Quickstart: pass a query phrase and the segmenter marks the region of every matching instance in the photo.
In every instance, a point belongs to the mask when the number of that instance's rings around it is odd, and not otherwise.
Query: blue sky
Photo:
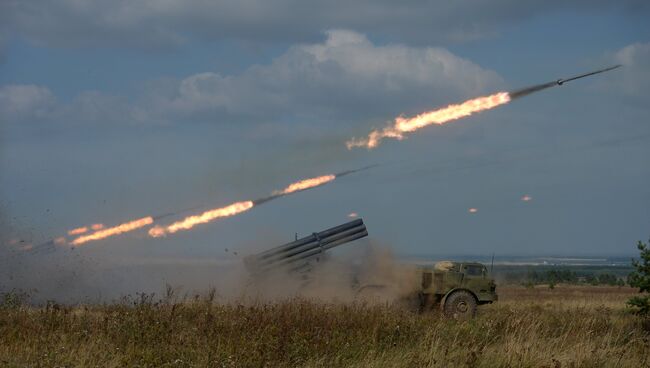
[[[348,212],[357,212],[366,220],[372,241],[389,247],[397,254],[635,254],[635,242],[650,236],[650,114],[647,87],[650,83],[650,8],[642,1],[492,2],[488,5],[467,0],[455,2],[429,1],[404,5],[391,2],[316,2],[309,6],[289,1],[260,2],[146,2],[7,1],[0,6],[0,203],[3,243],[18,238],[36,243],[64,234],[67,229],[96,222],[111,224],[197,205],[216,207],[240,200],[259,198],[298,179],[380,163],[382,167],[342,178],[330,185],[269,203],[245,214],[162,239],[151,239],[142,231],[90,244],[79,251],[98,258],[220,257],[224,250],[260,248],[289,240],[295,232],[304,234],[346,221]],[[345,149],[344,141],[390,122],[398,114],[410,115],[481,95],[543,82],[618,63],[625,64],[622,69],[535,94],[502,107],[443,126],[423,129],[402,142],[390,141],[373,151]],[[534,200],[522,203],[521,196],[530,195]]]

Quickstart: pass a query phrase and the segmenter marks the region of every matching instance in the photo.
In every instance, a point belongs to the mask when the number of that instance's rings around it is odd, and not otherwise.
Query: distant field
[[[512,287],[499,289],[501,298],[498,304],[482,307],[476,319],[468,322],[458,322],[444,318],[438,313],[418,314],[404,307],[379,305],[343,304],[323,304],[301,300],[259,305],[220,304],[205,298],[181,302],[152,303],[144,299],[105,306],[57,307],[34,308],[8,304],[0,308],[0,365],[4,367],[134,367],[292,367],[296,366],[315,367],[578,367],[646,367],[650,365],[650,324],[625,311],[624,301],[636,293],[630,288],[557,285],[555,289]]]

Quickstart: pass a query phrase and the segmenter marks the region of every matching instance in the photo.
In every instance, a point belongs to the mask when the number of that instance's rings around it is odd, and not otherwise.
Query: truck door
[[[481,265],[471,264],[463,264],[462,268],[462,272],[464,275],[463,282],[463,286],[468,289],[477,292],[484,288],[484,285],[486,285],[485,276],[485,267]]]

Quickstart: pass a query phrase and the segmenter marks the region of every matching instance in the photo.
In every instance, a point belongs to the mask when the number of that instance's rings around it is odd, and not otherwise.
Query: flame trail
[[[552,87],[559,86],[571,81],[616,69],[623,66],[619,64],[602,69],[574,76],[532,86],[509,92],[500,92],[487,96],[471,99],[460,104],[455,104],[442,108],[426,112],[411,118],[397,117],[392,125],[380,130],[374,130],[365,138],[354,138],[346,142],[347,148],[364,147],[371,149],[379,145],[384,138],[394,138],[400,140],[404,139],[404,133],[409,133],[432,124],[437,124],[441,125],[454,120],[469,116],[475,113],[490,109],[507,103],[512,100],[526,96]]]
[[[88,227],[84,227],[81,227],[73,229],[68,231],[68,235],[77,235],[82,234],[88,231]]]
[[[255,200],[244,201],[233,203],[227,206],[206,211],[198,215],[189,216],[182,220],[178,221],[166,226],[156,226],[150,229],[148,233],[152,237],[161,237],[182,230],[188,230],[192,228],[196,225],[206,223],[220,218],[233,216],[246,211],[258,205],[280,197],[320,186],[328,183],[334,180],[338,177],[354,172],[370,168],[370,166],[361,169],[339,173],[340,174],[331,174],[305,179],[292,183],[283,189],[279,190],[273,191],[271,196],[266,197]]]
[[[309,189],[318,186],[322,185],[336,179],[336,175],[331,174],[329,175],[325,175],[313,178],[305,179],[291,184],[282,190],[276,191],[273,192],[273,195],[284,195],[289,194],[294,192]]]
[[[404,134],[416,131],[426,126],[433,124],[441,125],[454,120],[469,116],[475,113],[490,109],[508,103],[511,99],[509,93],[505,92],[499,92],[491,95],[475,98],[464,102],[460,104],[454,104],[438,109],[423,113],[411,118],[397,117],[392,125],[380,130],[374,130],[365,138],[354,138],[346,143],[347,148],[364,147],[371,149],[377,147],[384,138],[394,138],[400,140],[404,139]]]
[[[121,224],[114,227],[103,229],[87,235],[81,236],[73,240],[71,243],[74,246],[79,246],[89,241],[100,240],[112,236],[135,230],[148,225],[152,224],[154,220],[150,215],[146,217],[124,223]]]
[[[349,150],[355,147],[365,147],[369,149],[377,147],[384,138],[394,138],[400,140],[404,139],[404,133],[410,133],[429,125],[434,124],[442,125],[451,121],[466,117],[478,112],[491,109],[504,104],[510,102],[510,95],[506,92],[500,92],[489,96],[485,96],[472,99],[459,104],[452,105],[420,114],[408,119],[401,116],[398,116],[392,126],[388,126],[381,130],[374,130],[368,134],[368,138],[354,138],[345,143]]]
[[[232,216],[248,210],[254,206],[253,201],[244,201],[240,202],[237,202],[224,207],[206,211],[199,215],[190,216],[164,227],[160,226],[155,226],[149,230],[149,235],[153,237],[159,237],[182,230],[188,230],[198,224],[206,223],[219,218]]]
[[[274,191],[270,196],[251,201],[236,202],[224,207],[208,210],[198,215],[192,215],[166,226],[154,226],[148,232],[151,237],[159,237],[174,233],[181,230],[188,230],[199,224],[206,223],[220,218],[233,216],[246,211],[258,205],[279,197],[302,191],[326,184],[341,176],[371,168],[378,165],[374,165],[347,171],[339,173],[319,176],[298,181],[289,185],[282,190]],[[77,235],[84,234],[91,229],[93,233],[80,236],[73,240],[68,244],[78,247],[87,242],[103,239],[127,232],[133,231],[152,224],[156,221],[166,217],[197,209],[204,206],[194,207],[156,216],[149,216],[123,223],[114,227],[106,228],[103,224],[99,223],[73,229],[68,231],[68,235]],[[34,247],[34,251],[52,249],[52,245],[63,245],[68,243],[63,236],[55,239]]]

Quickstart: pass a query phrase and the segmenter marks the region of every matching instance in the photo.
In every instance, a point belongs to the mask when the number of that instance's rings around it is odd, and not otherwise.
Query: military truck
[[[477,305],[493,303],[498,300],[495,280],[489,276],[487,269],[483,264],[476,262],[463,262],[441,261],[432,266],[419,266],[417,273],[422,285],[418,293],[421,309],[426,310],[438,305],[446,315],[459,319],[471,317],[476,313]]]
[[[451,317],[461,319],[472,317],[475,313],[477,305],[492,303],[498,299],[494,280],[488,275],[487,268],[480,263],[443,261],[435,264],[426,266],[402,265],[407,268],[415,267],[416,285],[408,285],[407,297],[418,301],[420,311],[430,310],[435,306],[439,306],[445,314]],[[244,263],[255,280],[265,281],[271,271],[283,271],[300,276],[308,287],[309,280],[308,276],[313,266],[327,259],[326,251],[332,248],[367,236],[368,232],[361,218],[349,222],[265,251],[244,258]],[[387,286],[380,284],[364,284],[356,280],[350,283],[359,293],[371,290],[380,290]]]

